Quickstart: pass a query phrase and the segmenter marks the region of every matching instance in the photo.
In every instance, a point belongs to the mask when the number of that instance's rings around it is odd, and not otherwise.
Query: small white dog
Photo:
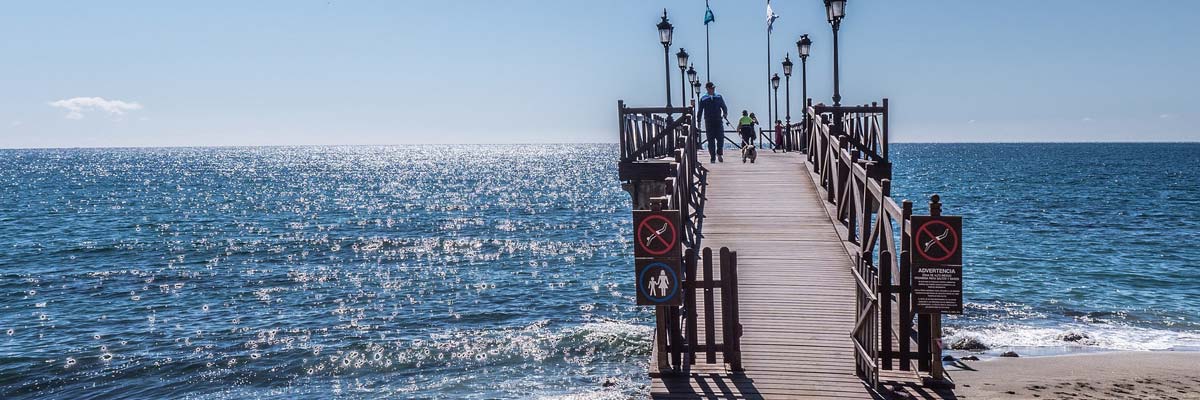
[[[746,144],[741,150],[742,157],[743,163],[747,162],[754,163],[757,156],[757,152],[756,147],[752,144]]]

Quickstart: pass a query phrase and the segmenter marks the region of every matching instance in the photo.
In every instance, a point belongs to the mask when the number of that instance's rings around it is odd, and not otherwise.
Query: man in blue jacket
[[[724,130],[722,123],[725,119],[727,114],[727,108],[725,102],[720,94],[715,93],[715,86],[711,81],[706,84],[707,94],[701,98],[699,104],[698,119],[703,119],[705,126],[706,137],[710,154],[710,163],[723,162]]]

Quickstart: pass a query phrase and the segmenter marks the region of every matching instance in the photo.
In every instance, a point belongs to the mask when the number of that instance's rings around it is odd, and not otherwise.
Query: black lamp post
[[[778,90],[780,86],[780,78],[776,72],[770,80],[774,93],[774,98],[775,102],[774,107],[774,114],[777,118],[778,114]],[[772,127],[774,122],[775,121],[770,121]]]
[[[689,66],[686,72],[687,78],[688,86],[694,86],[698,79],[698,75],[696,70],[694,69],[694,65],[689,65]],[[695,95],[690,100],[698,101]]]
[[[677,54],[676,53],[679,68],[681,72],[680,78],[681,80],[681,102],[682,102],[681,106],[686,106],[687,104],[686,99],[687,85],[685,81],[686,77],[686,69],[688,65],[688,60],[689,56],[685,49],[681,48]]]
[[[692,84],[694,95],[697,98],[701,97],[700,96],[701,85],[697,78],[694,82],[693,80]],[[697,99],[697,107],[699,103]]]
[[[664,64],[666,76],[666,81],[667,107],[671,107],[670,69],[669,66],[669,48],[672,41],[673,27],[668,21],[666,8],[664,11],[661,21],[656,25],[660,36],[660,42],[664,48]]]
[[[802,117],[802,121],[807,130],[807,108],[808,104],[806,74],[806,61],[809,55],[810,48],[812,43],[807,34],[804,34],[798,42],[796,42],[799,55],[802,61],[802,107],[804,110]]]
[[[833,48],[834,68],[833,72],[834,82],[834,94],[833,96],[834,106],[840,106],[839,68],[838,61],[838,33],[841,21],[845,15],[846,0],[825,0],[824,3],[826,7],[828,20],[831,24],[833,33]]]
[[[777,73],[772,76],[770,83],[773,90],[774,100],[774,118],[777,118],[779,114],[778,111],[778,89],[780,85],[780,78]],[[774,132],[774,121],[772,119],[769,123],[771,127],[771,132]],[[776,147],[778,147],[778,143],[775,143]]]
[[[688,81],[691,85],[692,84],[696,83],[698,80],[698,74],[696,70],[694,68],[694,64],[689,66],[687,70]]]
[[[785,122],[785,126],[787,134],[785,138],[786,139],[790,140],[791,125],[790,112],[790,77],[792,73],[793,64],[790,59],[790,54],[785,54],[785,58],[782,64],[784,75],[785,73],[785,107],[786,113]],[[789,146],[784,146],[785,152]]]

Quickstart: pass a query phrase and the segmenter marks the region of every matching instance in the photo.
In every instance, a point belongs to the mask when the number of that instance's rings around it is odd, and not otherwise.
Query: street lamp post
[[[825,0],[824,3],[826,7],[828,21],[831,23],[833,35],[833,59],[834,70],[833,68],[834,91],[833,98],[834,106],[840,106],[839,67],[838,40],[838,34],[841,20],[845,17],[846,0]]]
[[[778,89],[780,85],[780,79],[777,73],[772,76],[770,80],[770,84],[773,90],[774,106],[774,118],[778,118]],[[772,128],[771,127],[771,132],[774,132],[774,120],[769,120],[768,122]],[[778,147],[778,143],[776,143],[776,147]]]
[[[689,66],[686,73],[688,77],[688,81],[689,85],[695,84],[698,80],[698,72],[694,68],[694,64]]]
[[[808,102],[807,93],[806,70],[806,61],[809,55],[812,42],[805,33],[797,43],[797,47],[799,55],[802,61],[802,109],[804,110],[802,118],[803,133],[807,134],[808,127],[807,112]]]
[[[780,78],[777,73],[772,76],[770,81],[774,94],[774,115],[777,119],[778,113],[778,90],[780,86]],[[773,132],[774,122],[776,121],[769,121],[771,127]]]
[[[784,75],[785,73],[785,108],[786,112],[785,123],[785,127],[787,133],[785,137],[786,141],[790,141],[791,137],[790,110],[790,77],[792,73],[793,64],[790,59],[790,54],[785,54],[785,58],[782,64]],[[790,146],[784,146],[786,152]]]
[[[689,66],[686,72],[688,79],[687,77],[688,86],[692,86],[694,87],[697,82],[698,78],[698,74],[693,65],[689,65]],[[698,102],[698,97],[694,93],[688,104],[690,105],[693,102]]]
[[[671,108],[671,91],[670,82],[669,53],[669,48],[672,40],[673,28],[672,24],[668,21],[666,8],[664,11],[661,21],[656,25],[660,36],[660,42],[664,48],[664,62],[666,77],[666,87],[667,101],[666,106]]]
[[[689,56],[685,49],[681,48],[677,54],[676,53],[679,68],[681,72],[681,106],[687,106],[686,96],[687,98],[687,85],[685,81],[686,77],[686,69],[688,65],[688,60]]]

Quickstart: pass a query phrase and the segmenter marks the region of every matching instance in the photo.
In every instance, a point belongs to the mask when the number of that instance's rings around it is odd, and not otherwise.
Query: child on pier
[[[773,154],[777,150],[781,150],[787,153],[787,149],[784,145],[784,137],[782,121],[776,119],[774,129],[774,137],[775,145],[772,150]]]
[[[738,125],[738,131],[741,138],[741,146],[744,147],[747,145],[753,145],[754,141],[754,125],[756,122],[752,114],[748,114],[747,110],[742,110],[742,116],[739,120]]]

